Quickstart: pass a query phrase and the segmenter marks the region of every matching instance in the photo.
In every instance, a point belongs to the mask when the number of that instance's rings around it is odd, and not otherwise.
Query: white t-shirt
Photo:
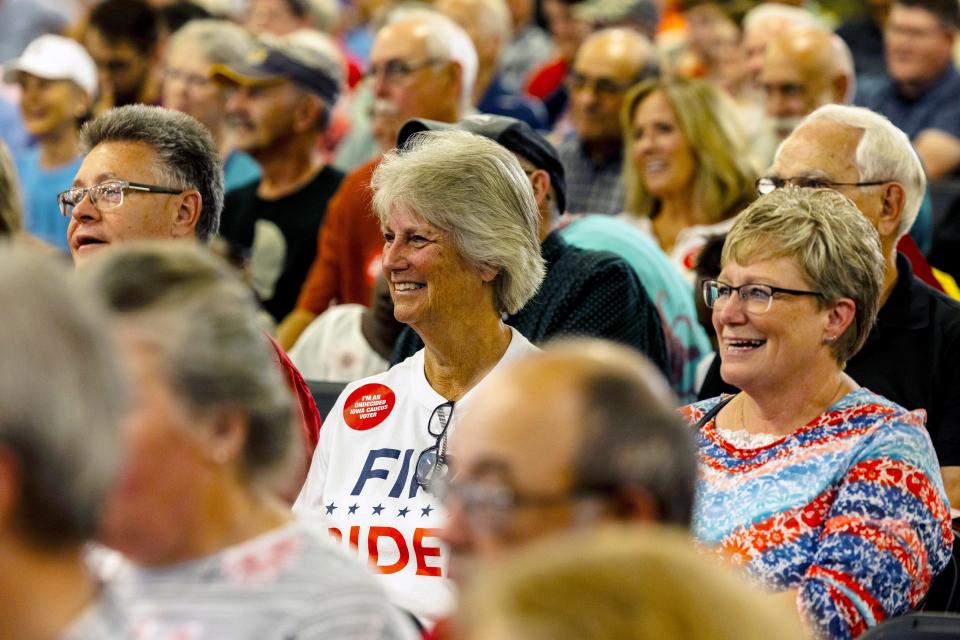
[[[294,522],[203,558],[164,568],[142,568],[120,559],[118,554],[101,559],[101,570],[106,570],[107,585],[126,618],[127,632],[103,637],[154,640],[264,640],[348,638],[355,640],[413,640],[417,635],[410,620],[392,604],[367,568],[332,543],[325,528],[316,523]]]
[[[289,356],[304,378],[311,380],[346,382],[352,381],[386,371],[390,364],[372,348],[361,332],[361,317],[365,306],[357,304],[342,304],[331,307],[310,323],[289,352]]]
[[[429,623],[450,612],[453,602],[452,588],[446,577],[448,552],[437,537],[445,515],[440,501],[420,488],[415,479],[415,469],[420,453],[436,444],[436,437],[428,433],[428,422],[436,407],[448,402],[429,385],[424,372],[424,349],[387,371],[348,385],[325,421],[306,482],[293,508],[299,514],[321,517],[329,526],[331,534],[357,549],[360,557],[375,567],[394,604]],[[512,327],[512,341],[496,367],[538,349]],[[482,382],[456,402],[447,434],[448,438],[469,408]]]

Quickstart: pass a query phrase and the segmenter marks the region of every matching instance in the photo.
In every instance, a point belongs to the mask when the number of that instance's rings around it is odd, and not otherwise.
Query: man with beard
[[[252,51],[244,62],[234,65],[214,65],[211,72],[213,79],[225,86],[229,93],[226,104],[227,122],[237,147],[253,156],[263,170],[260,180],[230,192],[225,199],[221,233],[233,246],[250,251],[253,284],[266,310],[278,321],[291,311],[315,255],[315,238],[326,211],[326,203],[335,192],[343,176],[340,172],[326,165],[314,151],[315,138],[326,129],[343,81],[343,64],[334,44],[320,33],[296,32]]]
[[[373,112],[374,135],[383,151],[393,148],[401,125],[410,118],[419,117],[448,122],[456,122],[470,106],[477,70],[477,53],[467,34],[449,18],[426,9],[403,9],[394,14],[378,32],[373,44],[368,76],[372,82],[375,100]],[[276,338],[288,350],[311,321],[333,302],[368,304],[373,283],[380,270],[380,254],[384,240],[371,207],[370,177],[379,162],[378,158],[358,168],[348,175],[332,200],[318,238],[317,256],[294,309],[278,327]]]

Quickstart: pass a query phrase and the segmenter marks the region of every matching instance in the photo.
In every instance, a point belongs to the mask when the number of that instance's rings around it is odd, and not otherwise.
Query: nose
[[[386,74],[383,70],[379,70],[371,73],[372,88],[375,97],[385,97],[388,93],[389,84],[386,78]]]
[[[71,217],[79,221],[87,221],[95,219],[100,216],[100,212],[93,204],[89,192],[86,192],[81,200],[75,205],[71,214]]]
[[[392,242],[385,242],[381,258],[382,270],[388,281],[390,280],[390,273],[394,271],[401,271],[407,267],[405,255],[406,253],[402,243],[396,239]]]
[[[767,88],[765,104],[768,115],[776,117],[780,117],[789,115],[786,109],[786,102],[782,91],[775,87]]]
[[[452,548],[459,549],[463,549],[469,545],[470,541],[470,528],[467,521],[466,514],[466,509],[460,500],[452,499],[448,499],[443,503],[446,510],[446,516],[442,527],[439,534],[440,539]]]
[[[733,292],[727,302],[720,307],[715,306],[713,310],[713,322],[716,329],[723,325],[733,325],[742,324],[747,321],[746,304],[737,292]]]

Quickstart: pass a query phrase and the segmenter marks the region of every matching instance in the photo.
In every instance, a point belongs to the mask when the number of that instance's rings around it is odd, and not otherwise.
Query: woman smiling
[[[952,541],[948,505],[922,411],[908,411],[860,386],[843,371],[845,362],[863,345],[876,317],[884,264],[876,231],[850,201],[835,191],[787,188],[765,195],[739,215],[725,242],[719,279],[703,283],[703,294],[718,335],[722,378],[744,390],[737,395],[710,399],[684,408],[687,418],[696,425],[701,472],[693,528],[700,541],[732,557],[765,585],[776,591],[796,591],[798,608],[820,637],[847,638],[861,634],[867,627],[915,607],[950,556]]]
[[[335,536],[357,548],[378,570],[395,603],[426,623],[448,612],[452,600],[446,578],[446,552],[436,539],[444,514],[436,493],[447,472],[446,438],[470,406],[478,384],[495,366],[535,349],[522,335],[502,322],[501,316],[517,312],[534,294],[544,275],[538,232],[539,215],[530,184],[515,155],[491,140],[461,131],[424,132],[406,143],[403,151],[388,154],[373,175],[374,203],[385,239],[381,267],[390,287],[396,319],[413,327],[426,347],[386,372],[348,385],[324,424],[306,483],[294,507],[298,512],[322,516]]]

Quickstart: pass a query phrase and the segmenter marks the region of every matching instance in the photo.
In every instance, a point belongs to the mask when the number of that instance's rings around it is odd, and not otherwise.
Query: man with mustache
[[[220,234],[235,247],[250,251],[252,279],[263,306],[275,320],[280,321],[292,308],[315,255],[315,239],[329,201],[344,177],[314,152],[315,140],[327,127],[343,82],[344,66],[334,44],[319,32],[299,31],[277,39],[264,40],[264,45],[252,51],[245,61],[234,65],[213,65],[211,77],[227,89],[226,120],[236,147],[250,154],[262,168],[262,179],[226,194]]]
[[[427,9],[398,9],[378,32],[373,44],[367,77],[374,91],[373,132],[382,150],[393,149],[401,125],[410,118],[419,117],[454,123],[470,108],[477,71],[477,53],[467,34],[449,18]],[[278,327],[276,338],[288,350],[310,322],[333,302],[368,304],[374,279],[380,271],[380,256],[383,240],[376,217],[372,213],[369,180],[379,162],[378,158],[358,168],[348,175],[331,201],[318,238],[317,256],[294,309]]]

